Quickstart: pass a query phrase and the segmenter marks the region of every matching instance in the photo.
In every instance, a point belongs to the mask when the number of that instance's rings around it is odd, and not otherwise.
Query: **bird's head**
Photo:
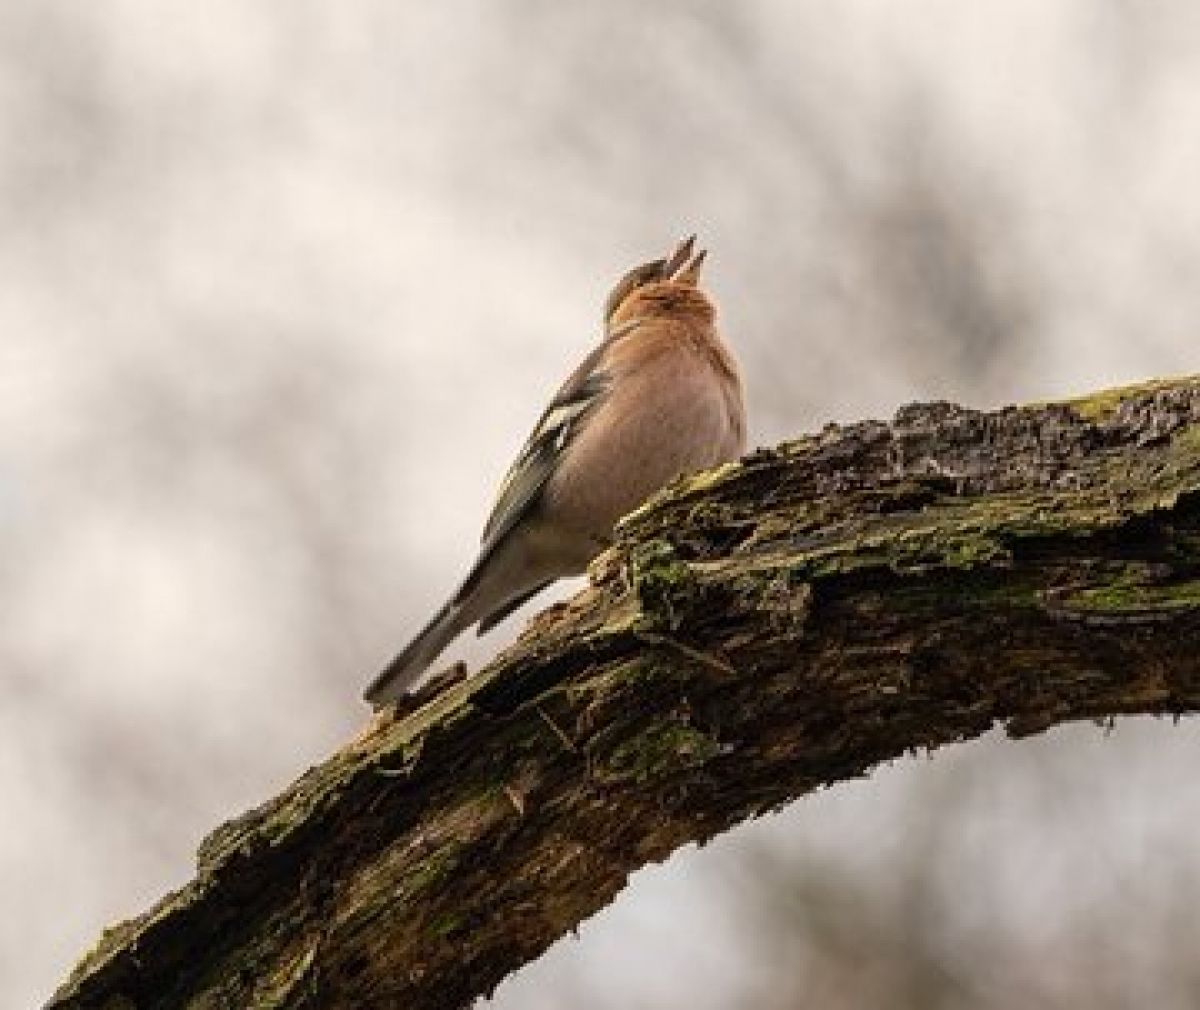
[[[628,272],[611,291],[605,304],[604,316],[606,330],[634,318],[684,314],[702,317],[710,323],[716,313],[712,302],[698,287],[700,270],[706,256],[706,249],[695,250],[696,236],[692,235],[678,243],[668,256],[641,265]]]

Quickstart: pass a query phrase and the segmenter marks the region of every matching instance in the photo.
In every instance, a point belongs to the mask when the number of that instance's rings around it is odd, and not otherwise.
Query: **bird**
[[[483,532],[478,556],[453,595],[403,651],[368,685],[363,697],[377,709],[403,698],[458,634],[474,625],[484,634],[555,580],[580,573],[611,541],[616,522],[675,477],[735,461],[745,452],[746,420],[740,367],[717,329],[715,302],[700,288],[700,273],[707,254],[691,236],[677,243],[667,255],[632,268],[615,284],[603,306],[602,338],[555,392],[503,479]]]

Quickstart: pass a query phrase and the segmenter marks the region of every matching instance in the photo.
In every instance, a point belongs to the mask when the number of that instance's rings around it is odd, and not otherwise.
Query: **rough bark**
[[[1070,720],[1197,710],[1200,689],[1200,380],[1186,379],[1103,393],[1082,401],[981,413],[941,403],[904,407],[892,421],[837,426],[676,485],[623,523],[615,546],[594,564],[590,588],[538,618],[517,644],[472,679],[445,677],[408,711],[377,720],[369,731],[268,803],[213,832],[200,848],[196,878],[143,916],[108,931],[56,995],[54,1007],[399,1007],[438,1010],[466,1005],[608,902],[639,866],[897,756],[980,735],[998,724],[1017,737]]]

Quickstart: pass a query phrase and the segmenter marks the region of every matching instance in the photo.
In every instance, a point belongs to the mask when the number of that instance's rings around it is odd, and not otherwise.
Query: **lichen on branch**
[[[615,897],[635,869],[826,785],[862,774],[881,761],[980,735],[998,724],[1019,737],[1061,722],[1136,713],[1186,713],[1200,708],[1200,382],[1180,378],[1081,399],[984,413],[942,403],[906,406],[892,420],[834,427],[673,485],[622,523],[613,547],[594,563],[589,588],[538,617],[517,644],[472,678],[448,674],[265,805],[212,832],[200,850],[196,878],[144,915],[109,932],[76,968],[52,1007],[462,1007]]]

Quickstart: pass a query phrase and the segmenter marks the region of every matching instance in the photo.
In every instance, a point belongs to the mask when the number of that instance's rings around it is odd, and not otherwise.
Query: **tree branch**
[[[406,713],[387,717],[272,801],[213,832],[200,849],[196,878],[140,918],[111,929],[62,987],[52,1007],[400,1007],[440,1010],[467,1004],[610,901],[635,869],[826,784],[861,775],[880,761],[980,735],[999,723],[1016,737],[1071,720],[1196,711],[1200,693],[1200,380],[1187,379],[1104,393],[1083,401],[981,413],[942,403],[904,407],[891,424],[868,422],[827,430],[676,485],[623,523],[615,546],[594,564],[590,588],[538,618],[518,643],[472,679],[442,678]]]

